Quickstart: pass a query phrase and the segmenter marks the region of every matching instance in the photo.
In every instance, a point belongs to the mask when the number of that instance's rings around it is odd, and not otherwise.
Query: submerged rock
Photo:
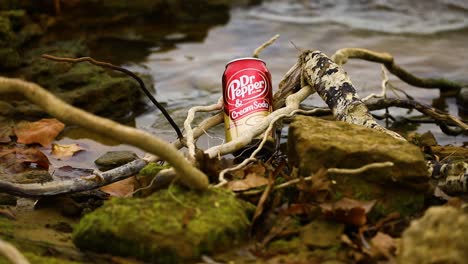
[[[401,241],[401,249],[398,255],[398,263],[418,263],[422,264],[437,263],[445,263],[460,264],[465,263],[468,258],[468,245],[465,240],[468,236],[468,215],[461,211],[452,207],[432,207],[426,211],[423,217],[412,222],[409,228],[403,233]]]
[[[250,223],[248,215],[254,210],[253,206],[235,198],[230,192],[219,189],[211,189],[202,193],[198,192],[185,190],[180,187],[172,187],[167,190],[160,191],[144,199],[114,199],[108,202],[102,207],[84,217],[76,228],[73,237],[75,245],[82,249],[122,256],[132,256],[153,263],[183,263],[189,260],[196,260],[203,254],[209,254],[230,249],[241,242],[247,235]]]
[[[134,152],[130,151],[110,151],[100,156],[96,161],[95,159],[95,164],[105,169],[109,169],[117,167],[125,164],[135,160],[139,158]]]
[[[299,174],[304,177],[312,175],[321,168],[358,168],[370,163],[390,161],[395,165],[390,167],[371,169],[358,174],[351,174],[329,173],[328,177],[336,183],[332,185],[331,191],[335,199],[346,197],[364,201],[377,200],[369,216],[371,221],[395,211],[406,217],[420,211],[424,206],[425,192],[428,188],[428,174],[424,158],[419,148],[407,142],[395,139],[385,134],[364,127],[336,121],[326,121],[318,118],[297,116],[291,124],[288,141],[288,155],[291,165],[298,168]]]

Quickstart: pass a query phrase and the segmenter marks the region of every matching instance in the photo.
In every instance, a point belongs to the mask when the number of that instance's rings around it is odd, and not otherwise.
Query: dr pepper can
[[[245,132],[258,124],[262,118],[268,115],[272,112],[272,94],[271,75],[266,66],[265,62],[256,58],[240,58],[228,62],[222,78],[224,107],[224,118],[226,141],[228,142],[237,138]]]

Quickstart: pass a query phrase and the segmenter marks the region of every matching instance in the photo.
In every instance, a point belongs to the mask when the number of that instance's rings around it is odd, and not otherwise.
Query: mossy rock
[[[329,121],[312,117],[296,116],[289,129],[288,146],[288,155],[291,165],[297,167],[301,176],[309,176],[322,168],[357,168],[376,162],[394,162],[392,167],[370,169],[355,175],[376,183],[401,184],[421,188],[428,188],[429,176],[423,154],[418,147],[405,141],[399,140],[381,132],[361,126],[338,121]]]
[[[82,249],[108,253],[121,256],[130,256],[154,263],[181,263],[185,261],[198,259],[202,254],[209,254],[226,250],[240,243],[247,235],[250,223],[248,215],[253,211],[254,207],[246,202],[236,199],[231,192],[218,189],[211,189],[202,193],[188,190],[174,186],[168,189],[160,191],[144,199],[113,199],[100,208],[84,217],[76,228],[73,237],[75,245]]]
[[[87,111],[103,116],[116,119],[127,116],[129,112],[138,113],[139,109],[143,109],[145,104],[143,95],[137,81],[124,74],[104,69],[86,62],[73,65],[68,63],[50,61],[39,57],[43,54],[75,58],[89,55],[89,51],[84,42],[80,41],[62,41],[44,45],[26,52],[23,62],[27,65],[18,72],[26,79],[35,82],[56,95],[66,102]],[[11,116],[41,117],[45,115],[44,111],[27,101],[7,97],[2,98],[12,111],[7,112]],[[140,76],[149,90],[154,90],[151,76],[147,75]],[[2,50],[0,47],[0,58]]]
[[[343,197],[364,201],[377,200],[369,216],[371,222],[389,214],[393,212],[398,212],[404,217],[411,216],[423,210],[425,198],[428,188],[429,179],[426,165],[423,154],[418,147],[407,142],[395,139],[383,133],[365,127],[337,121],[328,121],[317,118],[297,116],[290,126],[290,131],[288,141],[288,154],[291,165],[297,167],[300,175],[305,177],[312,175],[322,167],[327,168],[358,168],[371,163],[390,161],[395,165],[391,167],[371,169],[358,174],[328,173],[329,179],[335,182],[331,188],[334,200],[338,200]]]

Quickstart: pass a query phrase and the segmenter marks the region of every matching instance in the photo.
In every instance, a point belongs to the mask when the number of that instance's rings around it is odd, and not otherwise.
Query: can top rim
[[[236,61],[243,60],[255,60],[263,62],[265,64],[266,64],[262,59],[251,57],[244,57],[240,58],[234,59],[226,63],[226,67],[227,66],[232,63]]]

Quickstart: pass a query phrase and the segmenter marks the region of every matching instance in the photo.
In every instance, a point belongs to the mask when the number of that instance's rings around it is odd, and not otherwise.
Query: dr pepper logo
[[[227,89],[225,89],[225,96],[227,104],[236,108],[242,106],[248,102],[252,100],[266,96],[268,92],[268,86],[267,77],[262,71],[252,68],[247,68],[239,71],[233,74],[227,82]]]

